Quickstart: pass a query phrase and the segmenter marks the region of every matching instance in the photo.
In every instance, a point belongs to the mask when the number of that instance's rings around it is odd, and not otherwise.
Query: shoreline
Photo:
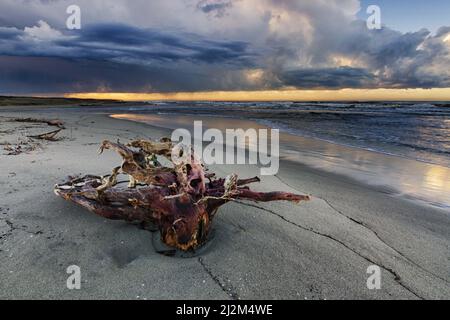
[[[115,110],[124,111],[119,109],[131,107],[144,108],[155,105],[149,102],[135,101],[118,101],[115,106],[102,103],[98,105],[32,105],[21,107],[21,110],[14,110],[17,106],[0,106],[0,112],[17,112],[19,111],[32,112],[36,109],[59,109],[63,108],[68,110],[73,109],[89,108],[91,111],[98,107],[100,113],[112,115],[118,112],[110,113]],[[371,152],[386,156],[390,156],[407,160],[420,162],[426,164],[442,167],[446,169],[450,169],[450,166],[441,163],[391,152],[369,147],[366,147],[319,137],[297,132],[293,129],[285,127],[279,127],[280,132],[291,135],[307,139],[310,139],[332,144],[343,147]],[[132,115],[146,115],[144,114],[162,116],[169,115],[191,117],[221,118],[226,119],[239,120],[240,118],[230,115],[214,115],[206,113],[199,113],[167,112],[156,112],[154,113],[135,113]],[[270,120],[264,119],[252,118],[248,121],[252,121],[260,125],[270,127],[268,124],[275,125]],[[422,101],[408,101],[407,103],[418,103]],[[102,108],[109,108],[112,110],[108,111],[102,110]],[[447,105],[447,101],[440,101],[440,103]],[[305,110],[304,113],[313,112],[315,111]],[[375,103],[370,100],[365,103]],[[357,103],[362,103],[364,102],[358,101]],[[345,103],[353,102],[352,100]],[[131,111],[139,111],[138,109]]]
[[[413,161],[417,161],[426,164],[438,166],[448,169],[450,169],[450,166],[449,166],[436,162],[429,161],[424,159],[409,157],[405,155],[393,153],[389,152],[368,147],[359,146],[331,140],[327,139],[304,134],[298,133],[293,130],[286,128],[279,128],[280,132],[300,137],[302,138],[315,140],[333,144],[344,147],[350,148],[376,153],[382,155],[395,157]],[[162,116],[168,115],[166,116],[174,115],[178,116],[195,117],[220,118],[226,119],[239,120],[238,117],[219,115],[203,114],[198,114],[175,112],[172,113],[168,112],[159,112],[155,113],[150,113],[148,114]],[[248,121],[252,121],[260,125],[271,127],[269,124],[275,125],[269,121],[271,120],[259,119],[251,119]]]
[[[415,169],[414,173],[409,179],[415,178],[420,173],[427,174],[426,170],[437,171],[450,178],[450,167],[418,160],[399,155],[391,154],[343,144],[312,137],[301,136],[290,133],[280,133],[280,161],[290,161],[332,174],[349,178],[358,182],[365,186],[369,186],[397,196],[402,197],[406,200],[412,201],[443,210],[450,209],[450,197],[446,197],[445,191],[433,190],[431,185],[423,185],[425,191],[418,189],[408,191],[406,187],[399,185],[395,185],[396,179],[385,179],[391,172],[405,167],[411,167]],[[341,165],[335,170],[331,170],[327,167],[321,168],[318,164],[325,155],[306,155],[312,159],[307,159],[301,154],[293,155],[290,151],[295,153],[302,149],[305,141],[312,142],[307,146],[316,148],[316,144],[328,144],[336,146],[336,157],[342,157],[346,154],[359,153],[355,158],[371,159],[373,166],[358,167],[358,163],[343,164],[332,162],[336,165]],[[185,114],[123,114],[117,113],[108,115],[113,118],[143,123],[155,127],[167,129],[169,133],[174,129],[180,127],[191,130],[190,125],[186,125],[182,120],[176,121],[180,118],[184,118],[192,123],[194,116]],[[211,116],[204,115],[197,119],[206,121],[213,120],[212,127],[224,130],[221,126],[227,123],[229,128],[234,128],[233,122],[241,123],[244,129],[250,127],[249,123],[253,123],[255,128],[270,128],[256,120],[245,120],[229,117],[217,117],[228,122],[221,121]],[[172,115],[171,119],[157,125],[150,123],[150,118],[152,122],[157,122],[159,117],[163,119],[165,115]],[[419,181],[412,180],[404,183],[408,185],[419,185]],[[381,172],[370,172],[374,165],[378,165]],[[370,183],[368,179],[376,173],[375,183]],[[350,162],[356,160],[350,155],[346,160]],[[392,168],[384,168],[384,166],[392,164]],[[400,175],[397,179],[408,179]],[[321,147],[316,150],[326,150],[327,148]],[[205,129],[209,126],[204,123]],[[376,157],[370,157],[373,153]],[[415,161],[419,163],[416,167]],[[361,170],[368,170],[366,173]]]

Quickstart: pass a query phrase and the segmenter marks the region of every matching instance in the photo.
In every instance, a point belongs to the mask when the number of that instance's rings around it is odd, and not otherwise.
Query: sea
[[[194,101],[150,101],[144,104],[108,107],[81,107],[79,111],[88,112],[96,111],[106,113],[115,118],[141,122],[170,129],[183,128],[192,129],[192,125],[195,120],[202,120],[205,127],[223,130],[237,128],[271,128],[280,130],[281,158],[288,161],[295,161],[314,168],[349,177],[364,183],[378,187],[392,194],[442,208],[450,212],[450,102],[357,102],[353,101],[343,102],[216,102]]]

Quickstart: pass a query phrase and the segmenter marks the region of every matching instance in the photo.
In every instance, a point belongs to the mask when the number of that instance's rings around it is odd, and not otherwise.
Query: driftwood
[[[31,135],[27,136],[27,137],[35,139],[51,141],[57,141],[56,135],[64,129],[65,129],[64,122],[60,120],[56,119],[50,120],[45,119],[23,118],[17,118],[13,120],[17,122],[28,123],[39,123],[46,124],[49,126],[55,126],[59,128],[59,129],[49,132],[37,135]]]
[[[36,149],[42,147],[40,146],[42,145],[33,143],[33,144],[26,142],[21,142],[20,144],[14,145],[8,144],[10,143],[5,144],[4,149],[7,153],[5,154],[9,156],[14,156],[19,155],[23,153],[27,153],[36,150]]]
[[[55,186],[55,193],[65,199],[74,202],[103,217],[110,219],[141,223],[149,228],[156,227],[160,230],[162,242],[171,247],[185,251],[194,250],[206,242],[211,228],[211,223],[219,208],[226,203],[238,199],[264,202],[281,200],[297,202],[310,200],[309,196],[280,192],[261,193],[249,190],[248,184],[261,181],[257,177],[241,180],[234,174],[224,179],[216,178],[214,174],[208,172],[193,152],[183,161],[176,164],[171,161],[171,154],[174,149],[171,140],[163,139],[158,142],[142,140],[133,141],[127,145],[104,141],[99,150],[112,149],[119,153],[123,160],[122,165],[113,169],[112,174],[104,177],[89,175],[81,177],[70,177],[68,182]],[[118,178],[120,174],[127,174],[130,178],[120,182]],[[160,161],[165,161],[168,165],[163,165]]]
[[[31,152],[43,146],[36,140],[57,141],[61,139],[56,135],[65,129],[64,122],[60,120],[56,119],[49,120],[47,119],[25,118],[7,118],[6,121],[9,122],[21,123],[42,124],[58,128],[54,130],[40,134],[23,136],[22,129],[34,129],[34,126],[20,126],[7,130],[0,131],[0,135],[2,133],[6,135],[12,135],[19,132],[21,136],[17,138],[18,142],[12,143],[5,141],[0,143],[3,147],[3,150],[6,151],[5,155],[14,156]]]
[[[36,135],[31,135],[27,136],[27,137],[35,139],[51,141],[57,141],[56,135],[64,129],[60,129],[52,131],[47,133]]]
[[[23,123],[31,123],[46,124],[49,126],[54,126],[59,128],[59,129],[49,132],[37,135],[30,135],[26,137],[30,138],[51,141],[57,141],[56,135],[64,129],[65,129],[64,122],[60,120],[56,119],[49,120],[45,119],[25,118],[16,118],[12,121]]]
[[[54,126],[58,127],[62,129],[65,129],[63,121],[57,119],[49,120],[45,119],[25,118],[18,118],[14,119],[15,122],[30,123],[41,123],[46,124],[50,126]]]

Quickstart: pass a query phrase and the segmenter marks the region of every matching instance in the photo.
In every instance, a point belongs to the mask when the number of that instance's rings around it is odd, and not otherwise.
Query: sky
[[[450,0],[373,0],[168,0],[1,0],[0,5],[0,95],[24,95],[117,98],[128,100],[152,100],[169,99],[194,100],[450,100]],[[74,4],[81,9],[81,29],[69,30],[65,24],[68,18],[67,7]],[[381,29],[368,29],[366,21],[370,15],[366,10],[369,5],[378,5],[381,11]]]
[[[425,0],[363,0],[361,3],[361,8],[366,8],[370,5],[375,4],[380,7],[382,14],[382,23],[393,29],[403,32],[411,32],[420,30],[421,28],[425,28],[435,33],[440,27],[450,25],[450,0],[433,0],[429,1]],[[367,17],[366,10],[361,10],[358,14],[358,18],[363,19]]]

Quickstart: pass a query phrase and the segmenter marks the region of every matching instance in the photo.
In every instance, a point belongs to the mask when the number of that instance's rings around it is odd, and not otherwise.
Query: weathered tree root
[[[193,250],[205,243],[211,227],[211,222],[219,207],[230,201],[238,199],[264,202],[282,200],[296,202],[311,200],[309,196],[280,192],[261,193],[252,191],[248,188],[248,184],[260,181],[258,177],[239,181],[236,174],[223,179],[216,179],[214,174],[208,173],[203,164],[192,153],[188,159],[177,164],[171,162],[172,142],[165,138],[159,142],[140,140],[132,142],[126,145],[104,141],[99,150],[112,149],[119,153],[123,159],[122,165],[114,169],[111,175],[104,177],[89,175],[82,177],[70,177],[68,182],[55,186],[55,193],[65,199],[74,202],[103,217],[116,220],[122,220],[157,226],[161,233],[161,239],[166,245],[185,251]],[[120,174],[129,174],[129,181],[117,181]],[[170,162],[168,166],[163,166],[159,161],[162,157]]]

